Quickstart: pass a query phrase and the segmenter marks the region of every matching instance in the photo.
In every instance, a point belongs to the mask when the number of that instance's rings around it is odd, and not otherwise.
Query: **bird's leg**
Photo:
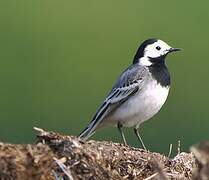
[[[123,140],[124,145],[127,146],[127,142],[122,128],[123,127],[121,123],[119,122],[118,122],[117,126],[120,134]]]
[[[146,146],[145,146],[141,137],[138,131],[138,128],[135,127],[134,130],[134,132],[141,144],[144,150],[147,151]]]

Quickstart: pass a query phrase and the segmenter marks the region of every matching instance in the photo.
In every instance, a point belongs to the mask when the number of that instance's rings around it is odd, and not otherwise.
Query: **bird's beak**
[[[168,53],[173,52],[180,51],[182,49],[178,48],[173,48],[171,47],[168,51]]]

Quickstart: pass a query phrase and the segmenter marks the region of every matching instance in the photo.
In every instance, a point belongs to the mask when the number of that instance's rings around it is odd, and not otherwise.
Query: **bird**
[[[146,150],[146,147],[140,135],[139,130],[140,125],[151,118],[156,114],[157,114],[165,102],[168,96],[170,87],[170,75],[165,61],[168,54],[179,51],[182,49],[172,47],[165,42],[159,39],[151,38],[146,40],[139,46],[133,59],[133,63],[126,69],[122,73],[119,77],[109,93],[95,114],[90,122],[84,130],[80,133],[79,138],[85,141],[89,139],[93,135],[97,129],[104,127],[109,127],[113,126],[118,128],[121,137],[123,141],[124,145],[127,145],[127,141],[124,134],[123,127],[133,128],[134,132],[138,139],[142,147]]]

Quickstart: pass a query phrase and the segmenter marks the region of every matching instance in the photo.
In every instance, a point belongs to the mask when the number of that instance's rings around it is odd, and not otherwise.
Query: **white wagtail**
[[[134,127],[134,132],[145,150],[146,148],[140,136],[138,131],[140,124],[154,116],[161,108],[165,102],[167,98],[169,92],[170,84],[170,76],[167,68],[165,63],[165,59],[168,54],[173,52],[181,50],[177,48],[173,48],[166,43],[161,40],[155,39],[148,39],[141,44],[138,49],[135,55],[133,60],[133,64],[128,67],[120,76],[110,92],[102,104],[97,111],[92,120],[88,125],[81,133],[79,137],[86,141],[94,132],[97,128],[108,126],[117,126],[119,130],[121,136],[125,145],[128,145],[123,132],[122,127]]]

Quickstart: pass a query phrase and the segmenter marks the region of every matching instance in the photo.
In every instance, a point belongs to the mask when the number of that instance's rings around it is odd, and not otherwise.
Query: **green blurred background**
[[[135,52],[139,44],[144,40],[151,37],[156,37],[166,41],[172,46],[183,48],[182,52],[170,56],[167,60],[172,77],[172,86],[168,100],[162,110],[151,120],[142,125],[141,132],[146,145],[150,150],[167,153],[171,142],[176,150],[177,140],[181,140],[181,148],[186,151],[194,143],[208,139],[209,131],[209,112],[208,107],[209,93],[209,85],[208,81],[209,73],[209,13],[208,9],[209,1],[174,1],[162,0],[158,1],[144,0],[125,1],[121,0],[93,0],[85,1],[78,0],[74,1],[41,0],[32,1],[24,0],[13,1],[1,0],[0,5],[0,96],[0,140],[5,142],[20,143],[34,142],[35,138],[34,126],[66,134],[77,135],[86,125],[91,118],[122,70],[131,63]],[[92,139],[120,141],[120,137],[115,128],[102,130],[96,133]],[[128,140],[133,146],[138,147],[138,142],[130,129],[126,133]]]

